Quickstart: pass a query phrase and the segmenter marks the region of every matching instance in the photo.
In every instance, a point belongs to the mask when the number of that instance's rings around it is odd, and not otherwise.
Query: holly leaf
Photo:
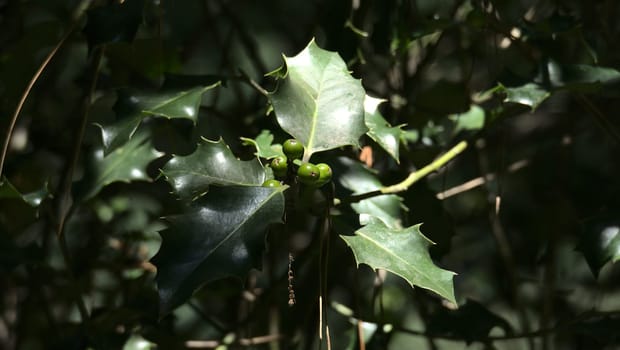
[[[160,233],[163,240],[160,250],[152,260],[157,267],[157,282],[160,299],[160,313],[164,315],[187,300],[202,284],[229,276],[244,277],[250,269],[261,267],[261,255],[264,249],[265,231],[269,224],[281,222],[284,209],[284,197],[282,191],[287,187],[275,188],[226,186],[228,187],[213,187],[208,194],[195,201],[188,211],[183,214],[165,218],[170,227]]]
[[[132,137],[144,118],[151,116],[172,119],[177,118],[188,119],[196,124],[203,93],[219,85],[219,81],[207,86],[197,86],[192,88],[179,90],[175,89],[156,92],[142,92],[124,89],[117,90],[117,101],[114,107],[118,119],[115,123],[104,125],[96,124],[101,130],[102,139],[106,154],[127,142]]]
[[[89,50],[96,46],[103,44],[122,41],[129,42],[133,40],[142,21],[142,15],[144,4],[144,0],[128,0],[121,2],[114,2],[106,6],[95,7],[87,12],[87,23],[84,30],[88,43]]]
[[[50,193],[48,188],[46,184],[38,190],[31,192],[23,194],[16,189],[9,181],[4,175],[0,181],[0,198],[5,199],[17,199],[25,203],[34,208],[38,207],[42,201],[46,198],[50,197]]]
[[[393,127],[387,122],[378,110],[378,106],[386,100],[371,97],[366,95],[364,100],[365,118],[365,123],[368,128],[367,135],[371,138],[399,163],[399,151],[400,141],[403,136],[403,132],[401,126]]]
[[[260,158],[272,159],[273,158],[284,155],[281,144],[272,144],[274,137],[269,130],[262,130],[260,134],[254,139],[247,138],[241,137],[244,145],[253,146],[256,150],[255,155]]]
[[[104,155],[104,151],[101,149],[95,151],[91,156],[90,163],[85,182],[80,185],[83,192],[82,199],[86,200],[96,195],[101,189],[110,184],[116,182],[129,182],[137,180],[152,180],[147,174],[147,167],[150,162],[163,155],[152,147],[147,134],[139,134],[124,145],[118,148],[108,155]]]
[[[484,126],[485,118],[485,111],[480,106],[472,105],[468,111],[464,113],[451,115],[448,118],[454,122],[454,129],[453,133],[456,134],[464,130],[471,131],[475,131],[479,130]]]
[[[513,334],[513,330],[510,324],[503,318],[487,309],[485,306],[473,300],[468,299],[465,304],[454,310],[443,308],[439,309],[436,313],[432,314],[427,322],[427,330],[433,334],[439,334],[453,337],[457,337],[464,340],[469,344],[474,341],[487,339],[489,334],[493,328],[498,327],[504,330],[504,333],[508,335]]]
[[[208,140],[203,138],[203,142],[199,144],[195,152],[187,156],[175,156],[163,167],[162,171],[167,180],[173,187],[176,193],[183,199],[195,199],[208,191],[210,185],[235,186],[260,186],[266,178],[264,169],[258,160],[244,161],[238,160],[222,139],[216,142]]]
[[[438,267],[434,264],[429,255],[428,248],[433,243],[424,236],[419,229],[421,224],[416,225],[403,229],[390,228],[382,221],[376,218],[369,218],[368,224],[356,231],[354,236],[340,236],[353,251],[357,264],[366,264],[375,269],[383,269],[393,273],[405,279],[412,286],[418,286],[433,291],[456,305],[452,279],[455,273]]]
[[[371,217],[380,219],[388,226],[394,228],[399,228],[402,226],[400,217],[402,209],[405,208],[400,197],[393,194],[388,194],[377,196],[350,204],[354,211],[360,215],[360,220],[363,224]],[[360,163],[348,158],[340,157],[333,165],[335,173],[339,175],[336,181],[345,188],[353,192],[353,194],[359,194],[377,190],[383,187],[382,184],[372,171]]]
[[[609,261],[615,262],[620,261],[620,219],[617,211],[611,211],[611,212],[598,215],[584,222],[583,226],[578,238],[577,248],[584,256],[593,274],[597,277],[602,267]]]
[[[564,88],[577,91],[589,88],[596,88],[603,84],[616,83],[620,81],[620,72],[615,69],[606,67],[587,65],[561,65],[551,61],[548,66],[549,74],[549,78],[553,86]]]
[[[323,50],[312,40],[304,50],[294,57],[284,57],[287,72],[276,91],[269,96],[279,124],[284,130],[302,143],[305,147],[304,160],[309,160],[312,154],[346,145],[358,146],[359,139],[367,130],[364,121],[364,100],[365,92],[360,81],[352,77],[342,59],[337,53]]]
[[[505,93],[506,95],[504,102],[509,102],[521,104],[530,107],[533,112],[544,100],[545,100],[552,94],[535,83],[528,83],[518,87],[508,88],[500,84],[497,90]]]

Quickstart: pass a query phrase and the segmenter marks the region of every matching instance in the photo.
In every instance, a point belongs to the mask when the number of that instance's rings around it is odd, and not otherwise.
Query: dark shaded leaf
[[[213,141],[203,139],[203,142],[199,144],[195,152],[187,156],[175,156],[163,167],[162,171],[168,181],[173,187],[178,195],[184,199],[193,199],[207,192],[210,185],[260,186],[266,178],[264,169],[258,160],[244,161],[237,159],[223,140]]]
[[[47,184],[40,189],[29,193],[23,194],[21,193],[3,176],[0,182],[0,198],[11,199],[18,199],[25,203],[34,208],[38,207],[42,201],[50,196],[49,188],[47,188]]]
[[[584,256],[593,274],[597,277],[601,268],[610,260],[615,263],[620,259],[620,214],[610,213],[593,218],[585,222],[579,236],[579,240],[577,248]]]
[[[219,81],[209,86],[199,86],[186,90],[165,90],[153,93],[146,93],[122,89],[118,91],[117,101],[114,107],[118,120],[114,123],[106,125],[96,125],[100,128],[106,154],[127,142],[133,135],[144,118],[149,116],[162,117],[171,119],[175,118],[188,119],[196,124],[203,93],[219,85]]]
[[[151,161],[163,155],[152,147],[147,134],[139,134],[121,147],[115,149],[112,153],[105,155],[102,149],[95,151],[92,155],[89,173],[85,181],[83,199],[88,199],[94,196],[104,187],[114,182],[130,182],[136,180],[151,180],[146,171],[147,166]]]
[[[552,84],[557,87],[572,89],[580,89],[588,85],[595,85],[612,83],[620,81],[620,72],[616,69],[605,67],[586,65],[561,65],[551,62],[548,66],[549,74],[549,78]]]
[[[265,230],[272,223],[281,222],[284,209],[284,197],[282,192],[285,187],[275,189],[262,187],[213,187],[208,194],[194,202],[190,209],[183,214],[166,218],[170,226],[161,233],[163,241],[160,250],[152,261],[158,267],[157,281],[160,298],[160,311],[162,316],[187,300],[202,284],[229,276],[243,277],[252,268],[260,268],[261,255],[264,248]]]
[[[404,207],[402,204],[402,199],[395,194],[376,196],[350,205],[360,215],[360,219],[363,223],[370,217],[374,217],[380,219],[388,226],[394,228],[398,228],[402,227],[401,220],[401,212]],[[382,188],[382,184],[373,172],[360,163],[347,158],[342,157],[334,164],[334,173],[339,175],[336,180],[345,188],[353,192],[353,194],[360,194],[376,190]]]
[[[475,301],[468,299],[465,304],[455,310],[441,309],[436,313],[431,316],[427,323],[428,331],[433,334],[458,337],[466,341],[468,344],[474,341],[486,339],[493,328],[498,327],[504,330],[505,334],[513,334],[512,328],[506,320],[490,311],[481,304]]]
[[[113,2],[109,5],[94,8],[88,11],[88,19],[84,31],[87,38],[89,49],[91,49],[98,45],[122,41],[131,42],[134,38],[139,26],[142,21],[142,15],[144,4],[144,0],[127,0],[122,2]]]

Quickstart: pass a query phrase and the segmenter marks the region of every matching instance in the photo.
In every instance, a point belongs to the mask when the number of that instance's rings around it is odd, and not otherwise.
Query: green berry
[[[280,181],[274,179],[270,179],[263,182],[262,186],[272,188],[281,187],[281,185]]]
[[[283,146],[283,151],[286,156],[292,160],[299,159],[303,156],[304,150],[304,148],[302,144],[298,141],[294,139],[289,139],[284,142]]]
[[[276,156],[271,162],[271,167],[275,176],[278,178],[282,178],[286,177],[287,173],[288,164],[287,157],[283,156]]]
[[[331,167],[327,164],[323,163],[320,163],[315,166],[319,169],[319,178],[316,184],[318,188],[319,187],[331,181],[332,177],[332,171]]]
[[[320,172],[318,168],[314,164],[308,163],[303,163],[297,171],[297,177],[301,183],[310,185],[316,183],[320,176]]]

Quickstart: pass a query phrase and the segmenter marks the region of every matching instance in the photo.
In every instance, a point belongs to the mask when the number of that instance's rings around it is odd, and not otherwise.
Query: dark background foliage
[[[253,271],[245,282],[225,279],[207,284],[182,306],[161,316],[151,259],[160,246],[161,217],[184,210],[158,171],[172,154],[191,155],[201,137],[224,140],[241,159],[251,159],[253,150],[240,142],[239,137],[255,137],[264,129],[271,129],[279,143],[287,137],[267,109],[267,99],[246,82],[249,77],[271,92],[276,86],[265,74],[282,66],[282,55],[295,56],[313,37],[322,48],[338,52],[370,95],[386,99],[380,111],[392,125],[406,124],[407,140],[401,144],[399,165],[367,137],[361,143],[373,147],[374,165],[384,185],[398,182],[462,138],[471,146],[452,163],[402,194],[408,209],[402,221],[407,226],[423,222],[422,232],[437,244],[430,251],[439,266],[459,273],[454,280],[459,310],[452,310],[436,296],[389,275],[380,287],[368,266],[356,267],[351,252],[339,239],[330,250],[329,296],[336,303],[329,313],[335,349],[359,348],[357,330],[339,304],[348,305],[356,319],[366,320],[367,349],[618,349],[620,318],[620,271],[614,261],[620,259],[620,126],[619,119],[620,5],[617,1],[389,0],[316,1],[138,0],[112,1],[0,0],[0,112],[3,135],[30,79],[51,50],[69,34],[30,92],[16,124],[2,173],[17,190],[4,184],[0,192],[0,347],[10,349],[137,349],[147,343],[163,349],[221,345],[230,340],[229,348],[268,348],[248,341],[282,334],[281,347],[318,348],[316,250],[301,226],[295,237],[301,246],[312,245],[296,260],[297,307],[287,308],[285,234],[270,232],[268,272]],[[195,125],[184,119],[144,118],[138,130],[147,132],[159,154],[140,159],[150,166],[140,181],[93,184],[93,165],[102,144],[100,125],[112,124],[123,105],[117,102],[117,91],[159,91],[164,81],[181,87],[221,80],[224,86],[205,92]],[[462,117],[474,105],[485,113],[468,126]],[[354,158],[358,149],[333,151]],[[346,234],[346,219],[337,228]],[[83,138],[80,126],[87,114]],[[57,240],[58,227],[65,233]]]

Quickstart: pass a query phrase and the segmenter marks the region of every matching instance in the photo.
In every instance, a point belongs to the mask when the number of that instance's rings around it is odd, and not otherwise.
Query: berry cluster
[[[330,182],[332,177],[332,171],[330,166],[324,163],[316,164],[306,162],[298,165],[293,162],[302,158],[304,151],[303,145],[298,141],[294,139],[289,139],[283,143],[283,150],[284,156],[277,156],[271,162],[270,166],[276,179],[285,180],[295,178],[300,183],[317,188],[322,186]],[[281,185],[281,182],[277,180],[267,180],[262,185],[266,187],[277,187]]]

